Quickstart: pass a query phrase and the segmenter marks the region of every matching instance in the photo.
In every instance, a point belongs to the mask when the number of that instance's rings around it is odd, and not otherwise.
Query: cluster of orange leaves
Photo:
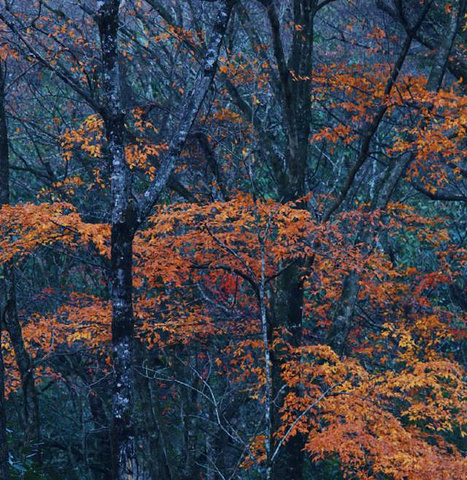
[[[391,204],[385,212],[366,211],[364,205],[355,211],[340,214],[333,222],[321,223],[307,211],[290,204],[255,200],[248,196],[238,196],[231,201],[206,204],[178,204],[159,207],[146,228],[135,237],[135,315],[138,337],[150,348],[163,349],[173,345],[210,344],[213,338],[221,339],[215,362],[218,372],[240,385],[261,403],[266,379],[262,361],[263,349],[256,292],[262,276],[261,251],[265,252],[265,277],[274,294],[274,279],[287,265],[313,257],[312,270],[304,272],[309,299],[304,310],[327,327],[344,278],[351,271],[360,272],[360,299],[383,315],[379,330],[352,334],[361,336],[351,357],[341,359],[327,346],[316,343],[294,348],[287,344],[287,333],[273,343],[290,350],[290,360],[284,364],[283,377],[290,387],[282,412],[283,424],[274,436],[278,439],[301,432],[307,436],[306,449],[315,460],[337,454],[346,470],[361,479],[370,480],[381,474],[397,479],[421,480],[436,474],[436,478],[460,478],[467,465],[460,452],[444,440],[442,435],[467,432],[467,391],[462,367],[438,352],[441,342],[454,339],[450,324],[453,318],[439,307],[434,308],[426,298],[425,290],[453,281],[457,271],[449,269],[448,235],[437,223],[417,215],[406,205]],[[45,247],[56,244],[75,250],[92,244],[98,254],[108,256],[109,226],[85,223],[72,206],[66,203],[6,206],[0,212],[1,263],[16,262]],[[87,350],[110,364],[110,302],[91,295],[74,294],[55,312],[30,317],[24,327],[25,340],[34,358],[46,359],[56,348]],[[409,232],[419,240],[439,249],[440,271],[423,274],[408,266],[394,266],[380,249],[372,247],[381,233]],[[395,304],[410,297],[425,313],[409,314]],[[369,245],[355,244],[352,232],[373,231]],[[253,437],[251,448],[261,462],[262,438]],[[9,389],[19,388],[18,377],[12,373]],[[12,353],[6,338],[7,363],[12,364]],[[53,375],[44,369],[42,375]]]
[[[366,480],[378,478],[379,473],[394,479],[422,480],[430,477],[447,479],[462,478],[467,468],[467,461],[455,447],[444,440],[441,433],[460,431],[461,437],[467,434],[467,388],[464,380],[465,372],[457,363],[440,358],[423,361],[415,359],[408,363],[404,351],[405,343],[401,342],[397,348],[391,369],[386,370],[364,368],[365,362],[350,358],[341,359],[327,346],[322,345],[301,347],[294,352],[296,360],[289,362],[284,369],[284,377],[293,390],[287,396],[283,410],[284,423],[276,434],[279,439],[292,427],[291,436],[300,432],[307,437],[305,449],[317,460],[336,454],[340,458],[346,473]]]
[[[462,179],[462,163],[466,156],[465,139],[465,132],[467,125],[467,101],[458,85],[454,84],[450,89],[434,92],[427,90],[427,78],[406,74],[400,74],[396,86],[388,96],[384,91],[390,74],[389,66],[385,64],[367,66],[363,63],[354,65],[342,64],[319,65],[314,78],[315,86],[313,93],[316,102],[321,103],[334,112],[334,116],[341,119],[333,125],[326,126],[312,136],[312,142],[326,141],[332,147],[339,142],[345,145],[351,144],[362,136],[358,128],[364,129],[373,120],[374,112],[383,105],[387,108],[386,117],[397,116],[398,127],[392,134],[392,146],[387,149],[387,154],[396,158],[403,154],[407,155],[414,154],[414,159],[408,173],[408,179],[417,179],[430,193],[434,193],[449,184]],[[299,80],[305,81],[309,78],[299,78]]]

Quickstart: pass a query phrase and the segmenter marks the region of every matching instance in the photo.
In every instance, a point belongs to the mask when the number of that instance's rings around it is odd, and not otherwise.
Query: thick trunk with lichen
[[[0,285],[0,388],[0,480],[7,480],[9,475],[8,450],[6,427],[5,390],[5,373],[2,348],[2,341],[6,311],[7,300],[6,287],[6,282],[2,279]],[[9,202],[9,170],[8,147],[7,128],[5,111],[4,72],[0,62],[0,183],[0,207]]]
[[[131,199],[131,177],[124,150],[124,117],[121,108],[120,75],[118,54],[119,0],[107,0],[101,2],[97,17],[101,44],[105,106],[103,113],[111,174],[111,266],[110,270],[112,317],[111,325],[114,375],[111,431],[112,472],[115,480],[136,480],[139,476],[133,418],[134,402],[134,376],[133,372],[134,348],[134,326],[132,296],[132,274],[133,238],[136,225],[135,207]]]
[[[234,2],[227,0],[221,2],[203,64],[188,102],[166,156],[161,162],[155,178],[146,191],[140,204],[136,205],[131,194],[131,175],[124,154],[124,119],[121,107],[120,77],[118,57],[119,0],[106,0],[100,2],[97,16],[101,45],[103,69],[103,85],[105,105],[103,114],[111,167],[111,282],[113,360],[114,364],[114,385],[111,435],[113,474],[116,480],[138,479],[141,475],[136,447],[133,413],[134,409],[134,325],[132,301],[132,275],[133,239],[136,229],[147,218],[169,179],[206,95],[213,81],[217,68],[217,61]]]
[[[132,301],[132,262],[133,232],[134,226],[130,221],[112,222],[111,235],[111,283],[112,319],[112,336],[114,377],[111,435],[111,442],[114,478],[120,480],[133,480],[139,478],[133,417],[134,405],[134,375],[133,370],[134,344],[134,327]]]
[[[8,449],[6,426],[5,392],[5,372],[4,368],[3,353],[0,347],[0,480],[8,480],[9,476]],[[0,343],[2,339],[2,330],[0,330]]]

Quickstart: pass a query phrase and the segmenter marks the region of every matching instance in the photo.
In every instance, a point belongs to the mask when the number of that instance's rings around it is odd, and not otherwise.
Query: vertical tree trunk
[[[103,84],[105,105],[103,115],[111,165],[111,291],[112,313],[112,340],[115,377],[114,382],[111,437],[114,478],[120,480],[131,480],[139,478],[137,457],[135,447],[135,427],[132,415],[134,408],[134,382],[133,371],[134,347],[134,326],[132,302],[132,273],[133,239],[136,228],[150,213],[168,180],[202,103],[213,80],[217,67],[217,60],[234,1],[226,0],[220,6],[202,69],[179,126],[179,131],[170,145],[168,154],[163,160],[155,178],[149,187],[139,208],[133,201],[131,195],[131,177],[124,153],[124,119],[121,107],[120,79],[118,55],[119,0],[100,0],[97,18],[101,44],[103,68]]]
[[[287,137],[287,147],[285,153],[287,168],[279,189],[283,201],[297,201],[306,193],[306,174],[309,152],[309,137],[311,126],[311,95],[309,89],[309,81],[294,81],[292,75],[299,77],[311,79],[314,41],[314,20],[317,10],[317,0],[296,0],[292,1],[294,23],[301,26],[301,30],[294,30],[289,60],[285,60],[285,49],[282,43],[280,24],[275,2],[263,0],[269,19],[282,96],[283,114]],[[289,341],[295,348],[302,344],[303,300],[302,269],[298,263],[286,270],[277,281],[272,308],[273,329],[285,329],[290,333]],[[272,465],[271,479],[276,480],[301,480],[303,476],[305,438],[300,433],[288,439],[282,446],[276,461]],[[272,422],[273,430],[277,430],[281,422],[280,408],[286,391],[281,374],[283,365],[289,360],[288,354],[276,348],[272,353]]]
[[[5,388],[5,374],[2,347],[2,340],[7,300],[6,287],[6,283],[2,278],[0,288],[1,297],[0,300],[0,396],[0,480],[7,480],[9,475],[8,454],[8,448],[6,430]],[[8,147],[7,130],[5,110],[4,74],[1,62],[0,63],[0,183],[0,209],[9,199],[9,170]]]
[[[114,380],[112,415],[111,437],[114,477],[119,480],[133,480],[138,478],[138,467],[135,446],[135,432],[133,421],[134,399],[134,376],[133,372],[134,338],[134,327],[132,305],[132,256],[133,236],[131,223],[127,221],[117,222],[112,221],[111,233],[111,267],[112,335],[113,357],[115,375]]]
[[[24,439],[25,446],[32,446],[32,454],[29,450],[27,455],[32,455],[37,464],[41,464],[41,448],[38,398],[35,386],[34,374],[31,359],[25,347],[22,331],[17,312],[14,269],[9,265],[3,265],[0,283],[1,297],[0,302],[1,326],[8,331],[10,341],[14,351],[16,361],[20,375],[23,398],[23,416],[26,427]],[[9,176],[9,157],[8,132],[5,105],[5,71],[0,61],[0,206],[9,204],[10,199]],[[4,381],[3,360],[2,361],[2,378],[0,382],[2,389],[1,397],[3,402],[3,386]],[[5,421],[5,412],[1,413],[3,424]],[[0,450],[7,452],[5,445]],[[0,438],[4,439],[1,432]]]
[[[3,352],[0,347],[0,480],[8,480],[9,476],[8,449],[6,425],[5,391]],[[2,334],[3,332],[0,328],[0,345],[1,347]]]
[[[302,342],[303,300],[303,290],[301,278],[301,268],[295,264],[285,271],[278,280],[274,302],[272,306],[273,327],[280,331],[285,328],[291,336],[286,336],[286,340],[294,347],[300,346]],[[276,480],[281,480],[286,478],[292,480],[299,480],[303,478],[304,454],[303,450],[305,442],[303,435],[298,434],[288,439],[282,446],[280,453],[272,466],[272,472],[271,479]],[[274,407],[272,411],[272,422],[274,432],[278,429],[281,423],[281,416],[280,409],[283,397],[287,392],[284,388],[284,382],[281,375],[282,367],[289,359],[288,353],[276,347],[272,353],[272,403]],[[275,450],[276,444],[272,449]]]
[[[134,346],[134,325],[132,299],[132,272],[133,240],[136,223],[135,208],[131,199],[131,177],[125,156],[124,145],[124,117],[121,108],[120,75],[118,54],[119,0],[106,0],[97,3],[100,7],[97,16],[100,37],[103,69],[103,86],[105,105],[103,115],[111,166],[111,289],[112,321],[111,325],[113,354],[114,376],[111,434],[112,460],[113,477],[117,480],[134,480],[139,478],[138,466],[135,443],[135,431],[133,419],[134,401],[134,379],[133,368]]]

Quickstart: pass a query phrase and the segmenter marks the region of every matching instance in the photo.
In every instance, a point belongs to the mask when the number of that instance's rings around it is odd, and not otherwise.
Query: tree
[[[128,478],[287,478],[309,480],[317,478],[461,478],[465,469],[465,235],[465,108],[462,55],[465,2],[403,0],[376,2],[229,0],[64,2],[41,0],[31,8],[9,2],[0,11],[0,21],[10,44],[1,48],[15,59],[3,105],[9,136],[4,135],[11,196],[3,203],[0,215],[0,264],[18,276],[8,278],[16,313],[7,317],[3,348],[12,472],[27,470],[45,478],[63,475],[93,479]],[[44,464],[16,454],[22,415],[14,416],[21,386],[26,409],[40,398]]]

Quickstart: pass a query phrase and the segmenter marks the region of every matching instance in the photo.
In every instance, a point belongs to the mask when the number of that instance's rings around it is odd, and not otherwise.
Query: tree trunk
[[[8,480],[9,476],[9,464],[8,459],[9,459],[7,438],[6,423],[5,393],[5,382],[3,354],[1,346],[3,332],[0,328],[0,480]]]
[[[38,395],[36,388],[33,368],[31,359],[25,347],[21,326],[18,318],[14,270],[11,265],[3,265],[1,283],[2,297],[0,301],[0,307],[2,327],[8,331],[10,341],[13,348],[20,376],[23,398],[23,417],[26,428],[24,442],[26,446],[31,446],[31,450],[26,453],[32,455],[35,462],[41,464],[41,446]],[[9,204],[10,200],[9,175],[9,156],[8,133],[5,105],[5,74],[3,66],[0,61],[0,206]]]
[[[6,430],[5,388],[5,374],[2,347],[2,340],[7,301],[6,282],[2,278],[0,288],[1,297],[0,300],[0,397],[0,480],[7,480],[9,471],[8,456],[8,448]],[[5,110],[4,74],[1,62],[0,63],[0,183],[0,207],[9,202],[9,168],[8,147],[7,128]]]
[[[133,420],[134,400],[134,377],[133,368],[134,346],[134,327],[132,301],[132,256],[133,238],[132,225],[127,222],[118,223],[112,223],[111,248],[111,283],[112,319],[112,337],[114,372],[114,381],[111,434],[112,458],[114,477],[119,480],[134,480],[138,478],[138,468],[135,441],[135,432]]]
[[[111,324],[114,374],[111,432],[112,466],[113,476],[116,480],[134,480],[139,478],[135,441],[135,431],[133,419],[134,401],[134,378],[133,371],[134,349],[134,326],[132,296],[132,272],[133,240],[136,223],[135,209],[131,197],[131,177],[125,156],[124,145],[124,117],[121,108],[120,75],[118,54],[119,0],[106,0],[101,2],[97,17],[101,46],[103,69],[103,88],[105,100],[103,115],[111,168],[111,290],[112,318]]]
[[[121,107],[120,77],[118,55],[119,0],[106,0],[101,2],[97,16],[101,44],[103,68],[103,85],[105,101],[103,114],[111,165],[111,283],[113,360],[115,370],[111,437],[114,478],[120,480],[135,479],[139,476],[135,443],[135,427],[132,415],[134,408],[134,381],[133,372],[134,350],[134,326],[132,300],[132,273],[133,239],[136,228],[146,219],[167,183],[193,123],[215,75],[218,57],[234,1],[226,0],[221,3],[202,69],[179,126],[179,131],[169,146],[169,150],[138,208],[131,197],[131,177],[124,153],[124,119]]]
[[[278,71],[282,101],[284,122],[287,135],[287,146],[285,154],[287,167],[279,191],[283,201],[296,201],[303,197],[306,191],[306,175],[309,152],[309,137],[311,126],[311,95],[309,89],[309,81],[294,81],[293,76],[311,79],[314,41],[314,21],[317,10],[317,2],[313,0],[294,0],[293,5],[294,23],[301,26],[301,31],[294,30],[290,56],[286,61],[284,47],[282,43],[281,30],[276,4],[271,1],[264,0],[270,24],[275,57]],[[280,330],[285,328],[290,335],[287,339],[293,347],[299,347],[302,342],[303,302],[302,265],[297,263],[286,270],[277,281],[272,308],[273,328]],[[271,476],[273,480],[281,480],[285,478],[292,480],[302,480],[303,474],[305,437],[298,433],[285,442],[272,465]],[[282,367],[289,359],[288,353],[276,348],[272,353],[272,422],[273,432],[281,425],[280,412],[284,396],[287,392],[281,375]]]
[[[289,335],[284,338],[294,347],[300,346],[302,342],[302,322],[303,290],[301,278],[301,269],[294,265],[285,271],[278,280],[277,291],[272,307],[273,311],[273,327],[280,330],[285,328]],[[286,479],[295,480],[303,479],[304,452],[305,438],[300,433],[288,439],[282,446],[281,450],[272,466],[272,480],[279,480]],[[282,367],[289,359],[288,353],[276,347],[271,354],[272,372],[272,406],[272,419],[273,431],[277,430],[281,423],[280,407],[282,406],[283,398],[287,392],[284,388],[284,382],[281,375]],[[277,442],[273,445],[272,452],[276,449]]]

